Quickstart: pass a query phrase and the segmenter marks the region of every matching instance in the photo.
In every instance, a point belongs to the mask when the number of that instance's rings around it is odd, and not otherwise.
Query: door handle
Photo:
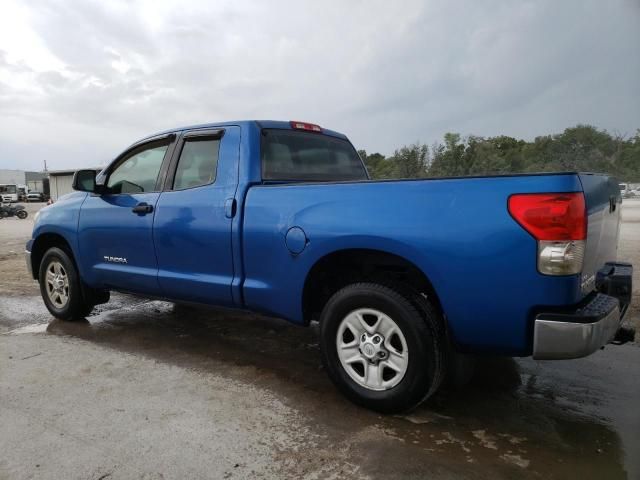
[[[153,211],[153,206],[148,204],[144,202],[142,202],[132,208],[132,212],[140,215],[144,215]]]

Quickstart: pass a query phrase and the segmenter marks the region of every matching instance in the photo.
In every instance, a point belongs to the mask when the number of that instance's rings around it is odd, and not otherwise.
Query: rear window
[[[282,181],[333,181],[366,180],[367,176],[364,166],[353,146],[345,140],[316,133],[274,129],[263,129],[262,134],[262,151],[261,156],[263,180]]]

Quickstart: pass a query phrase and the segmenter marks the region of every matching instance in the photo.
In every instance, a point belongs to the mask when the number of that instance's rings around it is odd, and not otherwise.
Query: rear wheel
[[[410,299],[398,290],[374,283],[359,283],[345,287],[331,297],[321,314],[321,345],[324,365],[336,386],[354,403],[385,413],[402,412],[417,406],[437,390],[444,375],[444,347],[439,317],[431,307],[421,312]]]
[[[80,320],[89,314],[93,308],[93,304],[86,302],[82,294],[80,278],[74,263],[66,251],[56,247],[51,247],[44,255],[40,265],[39,276],[40,290],[45,304],[50,313],[55,317],[62,320]]]

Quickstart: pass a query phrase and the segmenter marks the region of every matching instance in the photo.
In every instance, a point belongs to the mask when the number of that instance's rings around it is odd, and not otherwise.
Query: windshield
[[[17,186],[15,185],[0,185],[0,193],[9,194],[13,194],[17,193]]]
[[[262,180],[287,181],[334,181],[367,180],[367,173],[361,160],[354,148],[348,141],[322,134],[288,130],[270,129],[263,129],[262,134]]]

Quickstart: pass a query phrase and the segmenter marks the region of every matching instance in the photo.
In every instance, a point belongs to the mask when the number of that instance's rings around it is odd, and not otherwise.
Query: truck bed
[[[525,174],[477,177],[354,182],[269,184],[251,187],[245,197],[243,230],[244,300],[247,306],[301,323],[305,322],[301,302],[305,276],[315,263],[336,250],[363,249],[386,251],[410,260],[427,275],[446,314],[452,334],[460,346],[512,355],[531,355],[533,306],[575,305],[583,300],[591,290],[582,287],[580,275],[552,277],[541,275],[536,268],[536,241],[512,219],[507,209],[508,198],[514,193],[581,192],[587,184],[586,199],[590,214],[588,249],[590,269],[607,256],[615,258],[617,230],[607,236],[599,234],[619,217],[608,215],[609,197],[602,192],[612,193],[615,182],[604,176],[568,172],[549,174]],[[294,255],[280,247],[293,226],[305,231],[308,242],[303,255]]]

